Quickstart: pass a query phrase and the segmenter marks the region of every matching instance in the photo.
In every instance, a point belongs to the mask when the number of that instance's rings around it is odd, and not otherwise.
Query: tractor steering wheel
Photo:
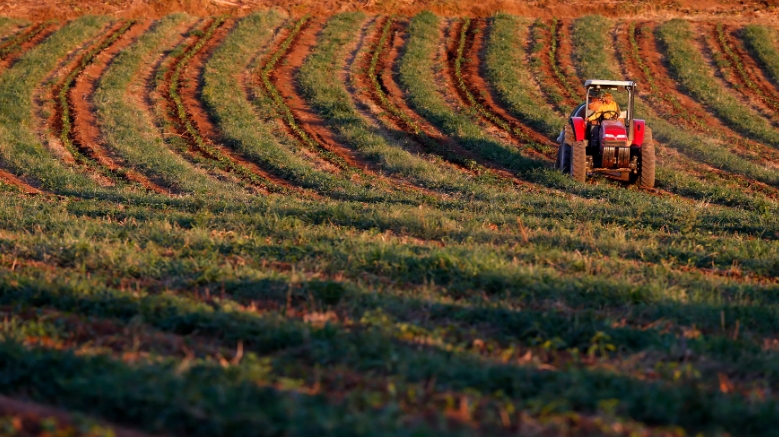
[[[603,111],[600,116],[599,118],[602,120],[606,120],[619,119],[621,115],[619,111],[615,111],[611,110],[613,111]]]

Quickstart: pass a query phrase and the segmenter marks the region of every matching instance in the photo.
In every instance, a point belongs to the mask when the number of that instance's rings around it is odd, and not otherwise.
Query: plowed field
[[[158,5],[118,11],[107,1],[89,9],[103,13],[65,20],[55,9],[0,5],[0,13],[36,20],[0,19],[0,435],[39,436],[506,436],[773,436],[779,428],[779,60],[779,31],[765,15],[751,25],[737,17],[721,23],[712,8],[695,20],[671,19],[640,1],[644,16],[619,15],[619,2],[604,14],[580,16],[558,5],[541,15],[539,5],[528,6],[528,17],[447,3],[407,16],[382,14],[389,5],[367,5],[367,10],[311,15],[312,5],[286,11],[244,11],[245,2],[207,2],[193,14],[165,14],[178,8]],[[653,130],[658,159],[656,187],[647,190],[598,176],[580,184],[553,169],[559,134],[583,94],[583,79],[639,80],[636,112]]]

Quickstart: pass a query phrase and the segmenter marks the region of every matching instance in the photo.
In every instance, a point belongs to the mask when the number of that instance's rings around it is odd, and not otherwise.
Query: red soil
[[[512,173],[506,169],[477,157],[471,152],[464,149],[421,116],[408,105],[405,93],[400,87],[396,79],[396,72],[394,68],[397,64],[402,49],[406,43],[406,34],[407,22],[398,21],[393,27],[392,37],[386,47],[380,48],[382,52],[377,69],[380,83],[389,101],[405,114],[430,138],[437,142],[447,152],[478,163],[499,177],[509,180],[518,185],[528,185],[525,181],[520,180]],[[400,127],[407,132],[416,135],[413,127],[405,125],[402,120],[398,120]]]
[[[599,14],[617,18],[640,17],[676,17],[693,15],[697,18],[707,17],[734,21],[771,23],[777,21],[777,12],[765,6],[773,1],[757,0],[658,0],[650,2],[637,2],[630,0],[593,0],[586,2],[574,2],[563,0],[530,1],[486,0],[476,2],[468,0],[414,0],[399,2],[340,0],[109,0],[48,1],[32,0],[14,0],[0,3],[0,15],[36,20],[54,19],[70,19],[86,14],[107,15],[129,18],[157,18],[172,12],[184,12],[203,17],[225,14],[244,15],[256,10],[276,9],[285,11],[294,16],[301,16],[305,14],[329,15],[335,12],[360,10],[368,13],[412,15],[426,9],[443,16],[469,16],[488,17],[499,11],[509,12],[520,16],[539,18],[561,17],[572,18],[590,14]]]
[[[647,101],[661,114],[675,124],[694,129],[700,132],[715,132],[722,136],[725,140],[734,145],[733,151],[749,160],[764,160],[769,159],[775,162],[779,161],[779,155],[776,150],[744,137],[733,131],[722,123],[719,119],[711,114],[701,105],[691,97],[679,90],[678,85],[671,77],[665,66],[654,32],[657,23],[647,22],[636,26],[636,38],[640,53],[645,64],[648,68],[658,91],[647,95]],[[650,82],[644,73],[633,61],[628,63],[629,72],[644,82]],[[623,56],[623,59],[630,59],[630,56]],[[630,44],[625,40],[626,47]],[[620,32],[626,36],[627,32]]]
[[[71,137],[76,147],[99,164],[114,174],[118,174],[128,180],[139,184],[148,190],[163,194],[169,193],[165,189],[138,172],[127,168],[118,163],[118,159],[111,157],[101,139],[101,134],[96,120],[94,104],[91,99],[97,87],[99,79],[108,68],[112,59],[131,44],[151,26],[151,20],[134,25],[110,46],[99,54],[78,76],[72,88],[68,93],[68,100],[72,117],[73,128]]]
[[[317,41],[317,36],[324,26],[327,18],[315,18],[308,21],[294,38],[288,50],[277,63],[275,68],[270,75],[271,81],[282,96],[300,127],[323,148],[341,158],[348,166],[372,173],[370,165],[362,159],[352,150],[340,144],[333,133],[327,128],[324,121],[313,110],[304,99],[297,83],[296,76]],[[291,135],[295,136],[292,126],[288,126]]]
[[[484,78],[485,60],[486,47],[484,41],[487,30],[487,22],[483,19],[477,19],[472,22],[471,27],[467,33],[463,67],[463,77],[470,92],[478,102],[482,106],[494,116],[500,119],[512,128],[511,134],[522,140],[531,140],[549,146],[556,146],[550,139],[530,128],[513,116],[509,112],[499,105],[493,89]],[[522,132],[518,136],[516,131]]]
[[[64,410],[27,401],[23,401],[0,395],[0,415],[11,416],[15,418],[14,422],[18,431],[24,432],[18,435],[34,435],[47,436],[51,434],[43,429],[41,422],[45,419],[54,418],[60,430],[64,428],[74,429],[74,422],[70,414]],[[141,432],[99,422],[102,427],[111,429],[116,437],[147,437],[148,435]]]
[[[562,72],[568,84],[578,90],[583,82],[578,76],[573,61],[573,48],[570,36],[573,20],[561,20],[558,22],[557,37],[557,48],[555,61],[558,65],[558,69]],[[583,100],[580,95],[572,95],[568,94],[576,106]]]
[[[216,48],[220,46],[230,33],[235,24],[235,20],[228,20],[218,28],[214,34],[200,50],[189,60],[181,77],[179,90],[189,118],[204,140],[208,141],[224,155],[240,166],[244,167],[260,178],[270,181],[279,186],[296,191],[302,191],[287,181],[264,170],[254,163],[240,156],[219,142],[220,136],[219,132],[212,122],[201,100],[202,76],[206,63]]]

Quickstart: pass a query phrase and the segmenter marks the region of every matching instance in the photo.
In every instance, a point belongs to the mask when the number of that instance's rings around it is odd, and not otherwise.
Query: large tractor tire
[[[652,130],[647,127],[644,136],[644,141],[641,147],[641,159],[639,185],[644,188],[653,188],[655,184],[656,163],[655,146],[653,141]]]
[[[578,141],[572,143],[570,147],[570,174],[573,179],[579,182],[585,182],[587,175],[587,170],[586,165],[587,161],[586,148],[584,142]]]

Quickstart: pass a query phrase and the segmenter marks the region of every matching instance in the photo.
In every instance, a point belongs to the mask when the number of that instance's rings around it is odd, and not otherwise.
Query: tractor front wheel
[[[569,156],[570,174],[573,179],[580,182],[585,182],[587,175],[587,161],[586,148],[584,142],[576,141],[570,147],[570,152]]]
[[[647,127],[644,136],[644,141],[641,147],[641,157],[639,185],[644,188],[653,188],[655,184],[656,160],[653,138],[651,129]]]

